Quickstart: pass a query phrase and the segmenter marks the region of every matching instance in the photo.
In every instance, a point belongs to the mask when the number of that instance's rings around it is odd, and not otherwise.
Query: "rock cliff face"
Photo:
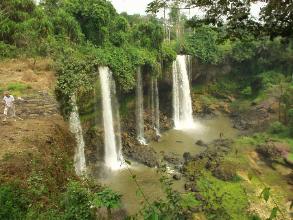
[[[86,143],[86,152],[89,163],[95,164],[98,161],[102,161],[104,153],[102,112],[101,95],[99,83],[99,79],[96,80],[96,89],[91,93],[82,95],[79,100],[80,112],[82,120],[84,135]],[[120,107],[121,128],[123,148],[123,152],[125,156],[138,161],[149,166],[157,166],[157,156],[152,148],[147,146],[141,146],[136,139],[136,100],[135,89],[127,93],[117,91],[117,96]],[[172,101],[172,69],[168,68],[158,79],[158,83],[160,112],[160,131],[168,130],[173,127],[172,116],[173,112]],[[213,79],[218,74],[228,74],[231,69],[229,65],[216,66],[214,65],[200,64],[197,60],[193,59],[191,67],[191,79],[192,83],[205,82]],[[156,140],[157,136],[152,124],[151,93],[151,79],[149,75],[143,73],[142,76],[144,100],[144,126],[145,138],[148,142]],[[193,97],[193,107],[196,113],[206,115],[222,108],[224,111],[228,112],[227,102],[214,106],[207,106],[197,101],[198,97]]]

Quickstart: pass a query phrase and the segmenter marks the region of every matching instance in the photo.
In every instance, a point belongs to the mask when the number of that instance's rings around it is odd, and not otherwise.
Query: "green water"
[[[236,130],[232,128],[232,125],[228,117],[220,116],[215,118],[207,120],[198,120],[194,129],[184,131],[174,130],[170,130],[162,134],[161,140],[158,142],[154,142],[148,143],[159,153],[163,151],[166,153],[171,152],[181,155],[185,152],[198,153],[205,149],[196,145],[195,142],[199,139],[207,143],[215,139],[219,138],[219,133],[222,132],[226,138],[234,138],[237,134]],[[134,214],[140,209],[143,198],[137,195],[137,191],[138,189],[129,172],[126,168],[121,170],[108,172],[108,173],[98,180],[109,186],[114,190],[122,194],[123,195],[122,200],[124,207],[128,212],[130,214]],[[138,182],[148,199],[151,201],[165,197],[159,181],[159,176],[155,168],[149,168],[143,165],[136,163],[132,163],[131,170],[136,176]],[[175,181],[174,188],[179,191],[184,191],[184,180],[180,181]]]

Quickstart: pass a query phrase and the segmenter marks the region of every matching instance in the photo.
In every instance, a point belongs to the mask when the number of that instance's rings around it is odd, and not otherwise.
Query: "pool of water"
[[[130,214],[135,214],[141,207],[142,196],[137,193],[138,188],[135,182],[131,177],[131,173],[135,175],[138,183],[146,196],[150,202],[165,197],[159,180],[160,176],[155,168],[150,168],[138,163],[132,162],[128,169],[125,168],[117,171],[106,171],[102,176],[98,177],[98,181],[110,187],[123,195],[122,200],[124,207],[128,212]],[[175,130],[173,129],[163,133],[159,142],[154,142],[148,143],[159,153],[163,151],[167,153],[170,152],[175,153],[182,156],[184,152],[199,153],[205,148],[196,145],[195,143],[198,139],[208,143],[219,137],[220,132],[224,133],[224,138],[232,138],[237,135],[237,131],[233,128],[229,118],[223,116],[219,116],[211,119],[196,120],[194,128],[187,130]],[[175,181],[173,188],[179,191],[183,191],[184,181]]]

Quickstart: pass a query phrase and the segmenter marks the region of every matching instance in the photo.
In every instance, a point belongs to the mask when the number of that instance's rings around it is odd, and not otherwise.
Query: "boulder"
[[[191,154],[189,153],[191,152],[185,152],[183,155],[183,156],[185,163],[186,163],[192,160],[193,159]]]
[[[181,165],[183,161],[182,160],[178,154],[174,153],[169,153],[164,155],[164,160],[171,164],[176,165]]]
[[[221,164],[212,171],[213,176],[214,176],[219,179],[225,181],[231,181],[235,178],[237,174],[236,173],[236,169],[234,164],[226,162],[225,162]]]
[[[180,173],[176,173],[174,174],[173,175],[173,179],[176,180],[181,180],[182,177]]]
[[[197,140],[199,141],[196,141],[196,145],[204,147],[205,147],[209,146],[201,140]]]
[[[269,140],[265,143],[260,145],[259,144],[256,150],[264,159],[273,160],[277,160],[282,158],[286,158],[290,150],[290,149],[289,145],[280,142],[276,142]]]

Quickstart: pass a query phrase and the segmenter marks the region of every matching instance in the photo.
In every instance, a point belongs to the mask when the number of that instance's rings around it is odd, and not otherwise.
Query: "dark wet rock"
[[[269,140],[265,143],[257,146],[256,150],[264,159],[269,160],[277,160],[282,158],[286,158],[290,150],[290,149],[289,145],[278,142],[274,142],[274,141]]]
[[[195,181],[195,176],[190,176],[189,179],[191,181]]]
[[[246,130],[250,128],[249,123],[246,121],[240,118],[236,118],[238,119],[235,119],[233,124],[233,128],[240,130]]]
[[[190,152],[185,152],[183,155],[183,156],[185,163],[191,161],[193,158]]]
[[[183,173],[183,164],[179,164],[181,165],[176,165],[175,164],[174,169],[181,173]]]
[[[288,184],[293,185],[293,172],[290,173],[290,174],[286,176],[286,177]]]
[[[199,192],[199,190],[195,182],[186,182],[184,186],[185,190],[188,191],[195,192]]]
[[[159,161],[158,156],[154,149],[153,148],[149,146],[133,145],[128,145],[128,147],[124,147],[123,150],[124,155],[150,167],[155,167],[159,165]]]
[[[198,140],[196,143],[198,146],[207,147],[208,145],[201,140]]]
[[[196,193],[195,196],[196,200],[201,201],[205,201],[204,197],[199,193]]]
[[[173,174],[173,179],[176,180],[181,180],[182,176],[180,175],[182,174],[177,173]]]
[[[197,213],[202,211],[202,207],[189,207],[189,210],[193,213]]]
[[[181,165],[183,161],[182,160],[178,154],[174,153],[169,153],[164,155],[164,160],[171,164],[176,165]]]
[[[198,188],[194,183],[191,188],[191,192],[199,192],[199,189]]]
[[[97,219],[102,220],[114,219],[117,220],[122,220],[127,218],[127,214],[126,210],[122,209],[111,209],[111,212],[108,211],[106,207],[105,209],[104,207],[96,210],[96,215]]]
[[[214,176],[219,179],[226,181],[231,181],[235,178],[237,174],[236,173],[236,169],[234,164],[226,162],[225,162],[221,164],[212,171],[213,176]]]

